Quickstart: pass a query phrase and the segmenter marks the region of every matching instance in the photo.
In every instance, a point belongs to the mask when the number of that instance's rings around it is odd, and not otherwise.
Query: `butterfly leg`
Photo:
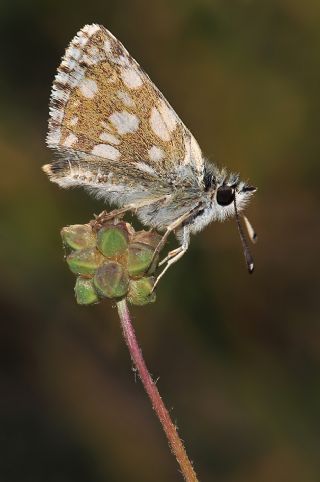
[[[177,248],[169,252],[165,258],[161,260],[161,262],[157,266],[161,266],[176,256],[182,251],[183,251],[185,247],[188,248],[190,241],[190,231],[188,226],[184,226],[182,229],[182,244]]]
[[[167,228],[165,232],[157,246],[153,254],[153,255],[148,271],[149,273],[153,273],[158,263],[158,258],[161,251],[165,245],[170,234],[182,225],[184,221],[186,221],[193,214],[194,210],[193,208],[191,211],[189,211],[176,220],[170,225]]]
[[[152,260],[149,267],[149,273],[153,273],[158,263],[158,257],[161,251],[165,245],[170,234],[177,229],[182,226],[184,222],[191,218],[202,208],[200,203],[193,208],[189,211],[185,213],[176,220],[170,225],[167,227],[166,231],[157,246],[154,252]],[[187,226],[184,226],[183,237],[183,241],[182,246],[184,246],[186,233],[188,238],[188,245],[189,243],[189,230],[187,230]],[[173,257],[174,256],[180,255],[180,250],[178,247],[179,252],[173,253]]]
[[[183,241],[181,246],[174,250],[168,253],[168,256],[159,264],[161,265],[165,263],[166,262],[167,263],[163,270],[161,272],[156,279],[153,288],[153,292],[160,280],[169,268],[169,267],[175,263],[180,259],[181,259],[188,249],[190,241],[190,235],[188,226],[183,227]]]
[[[103,223],[116,217],[121,216],[127,212],[133,209],[130,205],[122,208],[113,210],[109,212],[105,211],[101,212],[98,216],[95,216],[95,223],[102,225]]]
[[[100,225],[107,221],[123,215],[127,212],[131,211],[135,211],[140,208],[149,205],[153,204],[160,201],[167,200],[167,196],[163,196],[160,198],[144,200],[140,202],[134,203],[129,204],[121,208],[110,211],[112,212],[104,211],[97,216],[94,221],[95,224]]]
[[[169,252],[167,256],[159,262],[158,266],[162,266],[164,264],[172,258],[179,254],[182,249],[182,246],[179,246],[179,247]]]

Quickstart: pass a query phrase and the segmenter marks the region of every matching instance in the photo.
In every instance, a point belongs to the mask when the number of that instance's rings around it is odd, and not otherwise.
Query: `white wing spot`
[[[102,132],[99,137],[102,141],[105,141],[112,144],[119,145],[121,142],[117,137],[113,135],[108,133],[109,132]]]
[[[127,92],[122,91],[118,90],[117,93],[118,98],[122,101],[125,106],[129,107],[133,107],[135,104],[134,100],[132,98]]]
[[[119,57],[115,58],[114,59],[115,63],[121,66],[128,66],[130,65],[130,61],[128,57],[124,55],[120,55]]]
[[[65,59],[61,62],[61,66],[66,67],[70,71],[77,70],[78,64],[77,60],[74,59],[70,57],[66,58],[63,58]]]
[[[191,145],[190,143],[191,151],[191,157],[197,169],[200,170],[203,166],[203,159],[201,150],[195,138],[191,135]]]
[[[81,51],[79,49],[72,46],[70,46],[68,50],[69,55],[76,61],[80,59],[81,55]],[[66,57],[65,61],[69,60]]]
[[[159,161],[164,158],[165,155],[164,151],[160,148],[154,145],[148,150],[148,153],[150,160],[155,162],[158,161]]]
[[[159,110],[162,117],[169,131],[171,132],[175,130],[177,123],[177,118],[173,110],[168,107],[166,103],[162,100],[159,106]]]
[[[67,102],[70,96],[70,92],[63,90],[57,89],[57,88],[54,84],[52,92],[52,98],[54,99],[62,102],[65,103]]]
[[[52,108],[52,107],[48,110],[50,110],[50,114],[53,120],[58,123],[60,124],[62,121],[64,117],[64,110],[62,109]]]
[[[60,143],[61,135],[61,130],[57,127],[55,128],[51,128],[51,129],[48,134],[47,139],[48,146],[49,145],[56,145]]]
[[[111,49],[111,44],[109,39],[106,39],[104,42],[104,49],[107,54],[110,54],[112,50]]]
[[[76,37],[74,41],[76,42],[76,43],[82,50],[84,46],[85,46],[89,39],[85,36],[82,34],[78,37]]]
[[[134,69],[130,68],[123,68],[121,74],[122,79],[126,86],[132,89],[135,89],[140,87],[143,83],[143,82],[140,76]]]
[[[154,175],[156,174],[153,168],[147,164],[146,164],[142,162],[137,162],[133,164],[138,168],[138,169],[148,173],[152,175]]]
[[[115,112],[109,116],[111,122],[117,130],[120,135],[134,132],[138,130],[140,121],[137,116],[130,113],[126,111],[120,112]]]
[[[120,156],[121,155],[118,149],[117,149],[110,145],[102,144],[98,144],[97,146],[96,144],[92,150],[92,154],[93,154],[106,158],[110,160],[117,160]]]
[[[81,92],[85,97],[89,98],[93,98],[98,91],[98,87],[96,82],[94,80],[86,78],[84,78],[79,85],[79,88]]]
[[[169,141],[171,137],[167,127],[159,111],[156,107],[153,107],[151,111],[150,120],[150,124],[153,131],[158,137],[164,141]]]
[[[203,159],[200,147],[194,137],[189,132],[189,136],[184,135],[185,155],[183,162],[184,166],[185,165],[191,164],[195,166],[198,171],[201,171],[203,167]]]
[[[70,119],[69,124],[71,126],[75,126],[77,124],[78,120],[78,116],[74,116]]]
[[[59,70],[55,78],[55,81],[60,83],[64,85],[68,84],[70,80],[70,75],[64,72],[59,72]]]
[[[71,134],[69,134],[65,140],[64,139],[63,145],[67,147],[71,147],[78,139],[72,132]]]

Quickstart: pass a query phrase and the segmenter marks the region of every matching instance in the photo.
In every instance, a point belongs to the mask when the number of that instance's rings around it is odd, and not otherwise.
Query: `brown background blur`
[[[116,311],[107,303],[88,308],[76,306],[73,294],[74,279],[64,262],[59,231],[62,226],[85,222],[104,207],[81,190],[65,191],[50,183],[39,167],[53,158],[45,145],[50,87],[65,46],[83,25],[94,21],[103,24],[117,36],[150,75],[197,138],[205,154],[260,187],[247,212],[261,239],[253,250],[257,268],[253,276],[247,275],[235,222],[215,223],[193,238],[188,255],[173,268],[159,286],[157,303],[134,311],[134,321],[147,363],[176,422],[202,482],[316,482],[320,480],[320,415],[319,219],[320,3],[316,0],[172,0],[0,1],[1,256],[0,393],[0,482],[178,482],[182,479],[139,381],[135,382],[132,365],[122,339]]]

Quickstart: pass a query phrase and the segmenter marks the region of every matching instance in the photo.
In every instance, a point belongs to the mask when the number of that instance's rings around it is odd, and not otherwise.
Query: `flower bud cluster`
[[[66,260],[70,269],[77,277],[75,288],[75,293],[78,304],[87,305],[99,302],[103,298],[118,300],[125,298],[133,305],[144,305],[155,301],[156,295],[153,289],[155,280],[153,276],[157,263],[152,262],[152,273],[149,272],[155,249],[162,237],[157,233],[152,231],[140,231],[136,232],[130,224],[115,218],[106,222],[101,225],[93,221],[89,224],[68,226],[62,229],[61,234],[64,246],[68,249]]]

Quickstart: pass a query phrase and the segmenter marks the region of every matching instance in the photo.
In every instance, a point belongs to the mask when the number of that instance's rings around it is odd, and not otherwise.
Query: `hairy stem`
[[[183,444],[164,404],[157,388],[147,368],[140,348],[138,344],[134,329],[131,320],[129,311],[125,300],[121,300],[117,305],[119,315],[124,337],[130,353],[133,362],[137,370],[144,387],[151,401],[154,410],[161,423],[167,437],[169,445],[179,464],[182,473],[186,482],[198,482],[197,476],[187,455]]]

